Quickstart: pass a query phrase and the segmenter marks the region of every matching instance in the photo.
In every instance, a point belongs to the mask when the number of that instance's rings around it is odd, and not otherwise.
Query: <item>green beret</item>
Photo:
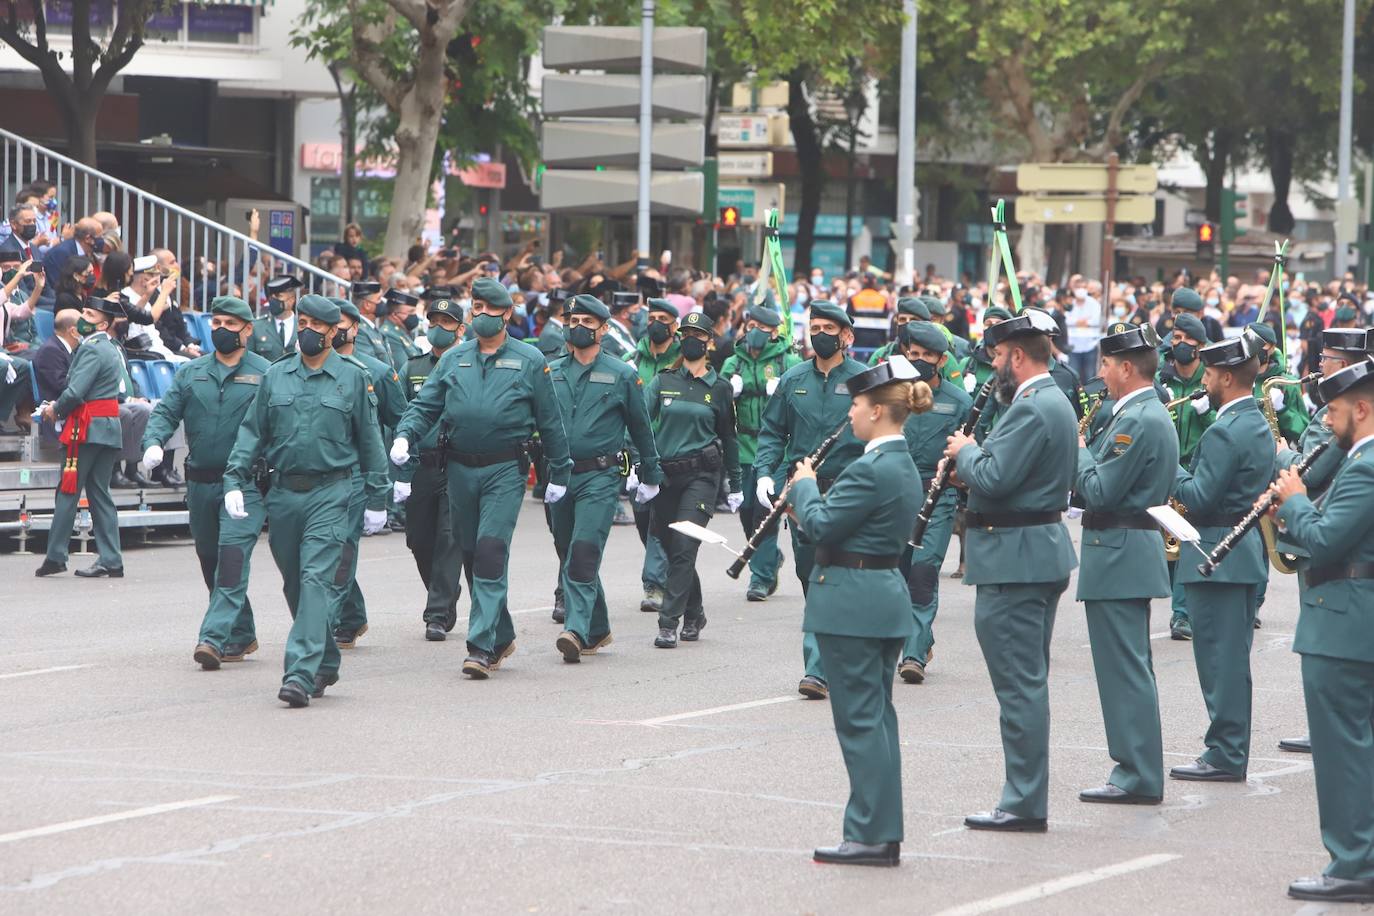
[[[931,316],[944,316],[948,314],[948,310],[944,303],[938,298],[931,296],[922,296],[918,298],[925,305]]]
[[[1343,322],[1356,320],[1358,316],[1357,310],[1351,306],[1343,306],[1336,310],[1334,317],[1335,321]]]
[[[676,320],[680,317],[677,308],[670,302],[665,299],[659,298],[649,298],[647,301],[647,310],[649,313],[660,312],[668,314]]]
[[[746,319],[755,321],[770,328],[777,328],[782,322],[782,317],[778,312],[764,304],[758,304],[750,307],[745,314]]]
[[[342,315],[346,315],[355,322],[360,322],[362,316],[356,305],[346,299],[333,297],[329,297],[329,301],[338,306]]]
[[[610,312],[606,305],[599,299],[588,294],[578,294],[571,302],[570,314],[583,314],[590,315],[603,321],[607,320],[610,316]]]
[[[245,301],[239,298],[230,296],[218,296],[211,301],[211,314],[221,314],[237,318],[250,323],[254,320],[251,310]]]
[[[1173,294],[1171,301],[1171,305],[1176,308],[1180,308],[1193,313],[1201,313],[1203,309],[1203,301],[1197,292],[1190,288],[1184,287],[1176,290]]]
[[[928,321],[912,321],[901,327],[899,337],[902,344],[916,344],[927,350],[942,353],[949,352],[949,340],[941,329],[933,323]]]
[[[851,319],[845,311],[829,300],[818,299],[810,301],[810,320],[821,319],[833,321],[843,327],[852,329],[853,325]]]
[[[473,281],[471,288],[471,295],[474,300],[480,300],[500,308],[507,308],[512,307],[513,301],[507,288],[498,281],[489,277],[483,277]]]
[[[337,324],[341,316],[339,307],[327,298],[316,294],[308,294],[300,299],[297,305],[297,311],[301,314],[324,322],[331,325]]]
[[[1202,344],[1210,342],[1205,326],[1200,319],[1191,314],[1182,314],[1175,318],[1173,330],[1182,332],[1184,336],[1197,341]]]
[[[918,319],[928,321],[931,316],[929,309],[918,297],[908,297],[900,297],[897,302],[897,314],[908,314]]]
[[[1266,343],[1270,345],[1277,346],[1278,340],[1273,328],[1269,324],[1261,322],[1256,322],[1249,325],[1248,329]]]
[[[986,308],[983,314],[983,320],[985,321],[990,318],[994,318],[1000,320],[1008,320],[1013,317],[1012,313],[1007,309],[1001,306],[993,306]]]

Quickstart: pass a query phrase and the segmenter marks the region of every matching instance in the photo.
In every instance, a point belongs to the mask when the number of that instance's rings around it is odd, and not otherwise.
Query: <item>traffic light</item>
[[[1246,234],[1246,230],[1239,228],[1238,223],[1241,218],[1248,216],[1246,202],[1235,190],[1222,188],[1220,199],[1220,236],[1225,243],[1229,244],[1239,237]]]
[[[1216,237],[1216,226],[1210,222],[1203,222],[1197,226],[1195,239],[1196,243],[1196,254],[1201,259],[1209,261],[1214,258],[1214,245]]]
[[[720,208],[719,225],[724,228],[735,228],[739,226],[740,216],[739,208],[735,206],[725,206]]]

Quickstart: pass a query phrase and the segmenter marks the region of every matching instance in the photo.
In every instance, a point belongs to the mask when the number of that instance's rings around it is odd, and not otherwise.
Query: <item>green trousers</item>
[[[1050,709],[1047,684],[1052,633],[1058,601],[1068,584],[1066,580],[1054,583],[978,585],[975,601],[975,630],[999,704],[1001,736],[1005,760],[1005,783],[998,807],[1014,815],[1029,818],[1047,818]]]
[[[507,604],[508,586],[507,576],[511,542],[525,490],[525,481],[519,461],[511,461],[474,469],[449,461],[447,472],[451,517],[455,524],[471,598],[467,644],[469,651],[494,652],[515,640],[515,632]]]
[[[361,473],[355,470],[351,478],[352,490],[348,507],[348,541],[351,548],[349,555],[351,561],[347,573],[348,585],[340,607],[337,624],[339,629],[358,631],[367,625],[366,601],[356,580],[356,575],[359,547],[362,535],[362,526],[366,503],[366,491],[364,479]]]
[[[119,447],[83,444],[79,447],[77,473],[77,493],[65,494],[59,488],[55,494],[55,502],[47,544],[46,559],[55,563],[66,563],[80,496],[84,492],[88,502],[99,563],[110,568],[123,567],[117,512],[110,489],[110,479],[120,452]]]
[[[254,616],[247,597],[251,558],[267,517],[267,505],[259,490],[253,485],[243,491],[246,519],[231,519],[221,505],[217,526],[218,553],[209,604],[203,620],[198,641],[222,651],[229,645],[249,645],[256,640]],[[206,483],[206,488],[219,486]]]
[[[406,528],[406,544],[412,553],[423,584],[427,591],[423,620],[427,623],[440,623],[449,631],[456,625],[456,606],[461,593],[463,559],[452,527],[446,474],[444,468],[421,466],[416,470],[412,484]]]
[[[672,480],[665,479],[658,494],[649,504],[652,508],[652,532],[664,548],[667,560],[667,573],[664,586],[664,598],[658,621],[659,628],[676,630],[682,618],[696,619],[704,614],[703,600],[696,565],[700,541],[672,530],[668,525],[677,521],[690,521],[705,527],[714,513],[721,472],[717,470],[697,470]]]
[[[953,532],[954,519],[958,501],[958,490],[951,487],[940,497],[923,537],[921,549],[917,550],[908,546],[902,556],[902,569],[907,581],[911,601],[914,624],[912,635],[907,639],[903,652],[903,658],[914,658],[924,665],[934,642],[932,626],[938,610],[938,591],[939,573],[945,558]]]
[[[550,507],[556,550],[561,559],[560,582],[565,597],[566,617],[564,628],[577,635],[585,645],[592,645],[610,632],[607,600],[598,574],[623,481],[614,469],[572,474],[566,495]]]
[[[668,563],[666,553],[662,544],[651,530],[651,503],[641,505],[632,501],[632,510],[641,541],[645,548],[645,553],[641,573],[642,586],[646,591],[651,588],[663,589],[666,583]]]
[[[1324,873],[1340,879],[1374,880],[1374,787],[1374,664],[1315,655],[1303,655],[1301,664],[1323,844],[1333,859]]]
[[[809,589],[809,578],[814,565],[815,547],[798,534],[796,527],[789,524],[796,575],[800,581],[805,596]],[[808,632],[803,635],[803,652],[804,674],[826,681],[824,667],[816,635]]]
[[[1246,773],[1251,733],[1252,689],[1250,658],[1256,612],[1256,585],[1207,582],[1186,584],[1187,597],[1193,634],[1193,648],[1198,675],[1210,722],[1205,738],[1206,749],[1201,758],[1212,766],[1242,777]]]
[[[833,721],[850,782],[850,790],[843,821],[843,840],[875,845],[903,840],[903,817],[900,749],[897,717],[892,702],[893,674],[904,642],[899,638],[875,639],[815,633],[825,670],[832,674],[828,682]]]
[[[777,583],[782,556],[777,544],[777,531],[776,526],[772,533],[759,543],[749,563],[750,574],[750,588],[759,588],[766,592],[770,591]],[[738,513],[746,539],[752,537],[767,512],[757,500],[756,495],[758,474],[752,464],[741,464],[743,502]]]
[[[350,509],[354,486],[351,477],[326,483],[306,492],[297,492],[275,485],[268,493],[269,546],[283,579],[283,592],[294,620],[286,644],[283,683],[294,681],[310,692],[316,675],[328,677],[339,672],[340,653],[332,634],[350,580],[349,571],[353,566]]]
[[[1163,793],[1163,752],[1157,686],[1153,669],[1149,628],[1151,599],[1085,600],[1085,612],[1109,755],[1117,763],[1107,783],[1134,794],[1160,798]]]
[[[1188,603],[1185,586],[1177,580],[1177,573],[1180,560],[1168,563],[1172,592],[1172,614],[1188,618]]]

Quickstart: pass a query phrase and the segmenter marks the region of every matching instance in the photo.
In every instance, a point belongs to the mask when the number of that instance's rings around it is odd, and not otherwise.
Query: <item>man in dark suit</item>
[[[10,234],[0,241],[0,251],[13,251],[19,253],[21,262],[31,261],[35,256],[34,244],[39,234],[39,229],[36,209],[27,203],[14,205],[9,212]],[[27,276],[21,280],[19,287],[27,294],[33,290],[34,281]]]
[[[32,361],[32,367],[36,377],[40,396],[43,401],[55,401],[66,387],[67,375],[73,353],[81,340],[75,325],[81,316],[75,309],[65,309],[55,315],[53,335],[39,347]]]
[[[96,252],[104,250],[104,242],[101,223],[92,218],[86,217],[77,221],[74,227],[73,237],[51,248],[43,258],[43,265],[47,278],[48,287],[56,291],[61,270],[69,258],[80,255],[92,258]]]

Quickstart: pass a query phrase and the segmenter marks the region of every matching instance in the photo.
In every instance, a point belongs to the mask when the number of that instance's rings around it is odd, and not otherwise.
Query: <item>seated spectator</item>
[[[104,252],[105,248],[101,224],[88,216],[77,221],[72,237],[55,246],[45,255],[43,264],[49,283],[56,285],[60,293],[62,272],[69,260],[79,257],[86,258],[87,267],[93,266],[96,255]],[[98,278],[98,271],[91,271],[92,287]]]
[[[63,268],[56,278],[56,303],[55,310],[75,309],[79,312],[95,287],[95,274],[90,260],[84,256],[73,256],[63,260]],[[53,274],[47,271],[47,265],[45,261],[44,269],[49,281],[53,281]]]
[[[0,336],[5,352],[24,354],[24,360],[32,357],[30,350],[38,346],[36,327],[32,317],[44,289],[45,277],[41,267],[23,259],[19,251],[0,247],[0,279],[4,285],[0,296],[4,314],[0,316],[0,324],[4,329]]]

